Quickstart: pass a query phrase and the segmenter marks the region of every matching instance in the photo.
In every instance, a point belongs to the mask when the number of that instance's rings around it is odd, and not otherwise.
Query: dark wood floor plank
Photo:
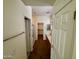
[[[36,40],[34,44],[32,53],[29,55],[28,59],[50,59],[50,48],[51,46],[49,41],[47,37],[46,36],[46,40],[43,40],[43,35],[38,35],[38,40]]]

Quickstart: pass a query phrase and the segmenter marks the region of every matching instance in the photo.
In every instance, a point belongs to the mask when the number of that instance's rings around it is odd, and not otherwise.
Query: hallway
[[[46,36],[46,40],[43,40],[43,35],[38,35],[38,40],[35,41],[33,48],[33,50],[29,56],[28,59],[50,59],[50,50],[51,46],[49,41],[47,37]]]
[[[75,59],[75,50],[76,32],[76,0],[4,0],[3,3],[4,3],[3,8],[4,6],[3,14],[4,18],[3,23],[4,23],[3,30],[3,59]],[[38,34],[42,34],[43,35],[38,35]]]

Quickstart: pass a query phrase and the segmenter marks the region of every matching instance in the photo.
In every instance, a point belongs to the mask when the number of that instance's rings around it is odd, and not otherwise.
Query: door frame
[[[31,38],[30,37],[31,37],[31,20],[28,18],[26,16],[24,17],[24,21],[25,21],[25,38],[27,38],[26,32],[28,31],[26,30],[26,20],[28,20],[29,22],[28,25],[29,25],[29,30],[28,30],[29,31],[29,34],[28,35],[29,35],[29,40],[30,40],[30,51],[29,52],[31,52]],[[26,42],[26,55],[27,55],[27,57],[29,56],[27,54],[28,54],[27,52],[29,51],[27,51],[28,48],[27,48],[27,42]],[[27,40],[26,41],[27,41]]]

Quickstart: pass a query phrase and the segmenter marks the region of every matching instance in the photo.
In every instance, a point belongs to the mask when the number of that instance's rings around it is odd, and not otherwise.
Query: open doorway
[[[30,28],[31,23],[30,19],[26,17],[24,18],[25,20],[25,27],[26,39],[26,49],[27,47],[26,51],[27,57],[28,57],[31,51],[31,41],[30,37],[31,31],[30,33],[31,29],[31,26]]]
[[[42,39],[43,41],[44,31],[44,23],[38,23],[38,30],[37,28],[38,32],[38,38]],[[40,36],[41,36],[41,37],[40,38]]]

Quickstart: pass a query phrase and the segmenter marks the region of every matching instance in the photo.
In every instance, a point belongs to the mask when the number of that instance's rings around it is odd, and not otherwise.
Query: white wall
[[[30,34],[30,40],[27,41],[31,41],[31,52],[33,48],[33,44],[32,31],[32,7],[31,6],[27,6],[26,4],[25,9],[26,7],[25,11],[24,15],[25,14],[27,18],[29,18],[31,23],[30,24],[30,31],[31,29]]]
[[[38,20],[37,23],[42,23],[40,22],[44,23],[44,35],[47,34],[47,24],[50,24],[50,16],[38,16]]]
[[[4,8],[3,6],[4,10],[2,11],[4,11],[3,15],[4,13],[4,25],[3,23],[4,28],[3,26],[4,30],[3,35],[4,33],[3,38],[5,39],[15,35],[24,31],[25,33],[25,27],[24,16],[25,16],[31,19],[31,8],[29,7],[25,7],[25,5],[20,1],[22,0],[6,0],[2,1],[4,2]],[[4,53],[3,51],[4,55],[4,59],[26,59],[27,58],[26,53],[26,45],[25,34],[23,34],[17,37],[7,41],[2,44],[4,44],[3,46],[4,48],[3,47]],[[11,56],[13,57],[8,58],[8,56],[12,55]]]
[[[47,28],[47,24],[50,24],[50,16],[33,16],[33,20],[32,18],[33,23],[36,28],[36,36],[38,34],[37,27],[38,29],[38,23],[42,23],[40,22],[44,23],[44,35],[47,34],[48,34]],[[38,37],[36,37],[36,38],[37,38]]]
[[[36,29],[37,25],[37,22],[36,24],[37,20],[37,16],[34,16],[33,14],[32,19],[32,23],[34,26],[34,30],[35,30],[33,35],[34,35],[33,40],[34,42],[37,38],[37,27]]]

